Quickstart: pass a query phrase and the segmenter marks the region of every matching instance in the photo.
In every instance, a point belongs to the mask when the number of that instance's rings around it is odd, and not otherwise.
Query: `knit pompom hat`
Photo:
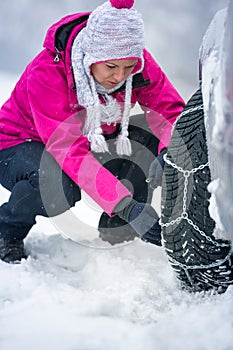
[[[105,94],[109,103],[108,107],[111,113],[116,116],[111,119],[117,122],[121,122],[121,130],[116,143],[116,148],[119,155],[131,155],[131,145],[128,136],[128,128],[131,105],[132,81],[133,75],[143,70],[144,62],[143,58],[144,40],[144,26],[141,14],[133,8],[134,0],[109,0],[94,10],[89,17],[86,27],[78,34],[73,43],[72,48],[72,65],[76,87],[78,101],[80,105],[86,108],[87,116],[83,131],[90,142],[92,150],[96,152],[104,152],[108,151],[108,146],[102,133],[101,124],[104,120],[102,115],[103,111],[103,107],[99,101],[98,93]],[[122,82],[112,89],[107,90],[100,86],[94,79],[91,72],[91,64],[118,59],[137,59],[138,63],[133,71],[126,80]],[[126,83],[124,108],[122,114],[119,107],[117,110],[117,103],[112,98],[110,94]]]

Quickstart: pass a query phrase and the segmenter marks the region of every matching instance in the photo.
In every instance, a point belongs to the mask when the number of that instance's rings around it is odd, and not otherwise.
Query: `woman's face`
[[[92,74],[95,80],[105,88],[107,89],[111,89],[115,87],[115,86],[126,79],[132,72],[138,62],[138,60],[109,60],[111,61],[106,61],[99,63],[92,64],[91,68]]]

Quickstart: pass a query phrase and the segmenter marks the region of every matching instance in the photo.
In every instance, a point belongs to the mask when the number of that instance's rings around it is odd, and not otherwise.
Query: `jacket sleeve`
[[[110,172],[97,161],[89,150],[89,143],[86,137],[82,135],[82,119],[77,112],[72,113],[69,105],[69,101],[67,83],[63,65],[55,65],[51,59],[45,65],[39,61],[34,63],[28,70],[28,93],[29,103],[37,130],[47,150],[55,159],[67,175],[97,203],[109,215],[113,215],[113,210],[120,201],[127,196],[133,196],[126,187]]]
[[[144,55],[145,63],[143,72],[142,72],[144,79],[151,83],[141,88],[136,89],[137,100],[146,115],[146,118],[151,130],[160,141],[158,150],[159,152],[164,148],[168,146],[171,138],[172,125],[181,113],[185,105],[185,102],[168,79],[166,75],[152,57],[148,51],[144,50]]]

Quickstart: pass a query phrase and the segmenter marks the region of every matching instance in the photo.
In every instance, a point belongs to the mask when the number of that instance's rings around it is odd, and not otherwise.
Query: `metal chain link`
[[[188,216],[187,207],[187,196],[188,192],[189,176],[193,174],[200,170],[202,170],[206,167],[209,166],[209,162],[205,163],[207,164],[202,164],[196,168],[194,168],[190,170],[186,170],[172,162],[167,158],[167,154],[165,154],[164,159],[166,163],[176,169],[183,174],[184,178],[183,202],[183,206],[181,216],[167,223],[162,223],[161,221],[161,227],[168,227],[175,224],[175,223],[179,222],[183,219],[187,221],[201,236],[205,237],[206,240],[210,242],[214,245],[218,247],[227,247],[230,245],[225,243],[220,243],[214,240],[203,231],[196,225],[193,222]]]
[[[187,108],[189,109],[185,109],[176,120],[173,124],[172,129],[172,134],[175,129],[176,125],[182,117],[186,115],[187,114],[200,110],[204,110],[204,106],[203,104],[198,106]]]
[[[169,255],[169,259],[171,262],[173,264],[182,268],[186,270],[203,269],[207,269],[220,266],[228,260],[230,261],[230,257],[231,257],[232,252],[231,249],[224,259],[218,260],[215,261],[210,264],[204,265],[205,264],[194,265],[192,266],[181,263],[176,260]]]
[[[204,108],[203,104],[195,107],[188,108],[188,109],[183,111],[181,115],[182,116],[183,116],[190,113],[194,112],[198,110],[203,110]]]

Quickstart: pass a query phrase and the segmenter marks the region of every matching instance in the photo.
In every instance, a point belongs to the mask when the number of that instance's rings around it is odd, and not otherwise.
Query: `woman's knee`
[[[74,183],[70,177],[66,174],[63,171],[51,154],[44,150],[41,159],[40,163],[38,168],[31,172],[28,176],[28,180],[33,188],[39,191],[41,198],[46,210],[48,211],[49,216],[57,215],[67,210],[71,207],[75,205],[75,203],[81,199],[81,193],[78,185]]]

